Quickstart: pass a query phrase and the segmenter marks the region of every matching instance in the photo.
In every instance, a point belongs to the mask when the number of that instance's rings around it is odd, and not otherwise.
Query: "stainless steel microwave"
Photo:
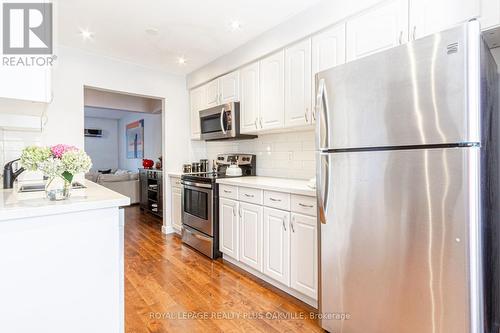
[[[240,133],[240,102],[232,102],[207,109],[199,112],[200,120],[201,139],[208,141],[238,139],[250,139],[258,137],[254,135],[246,135]]]

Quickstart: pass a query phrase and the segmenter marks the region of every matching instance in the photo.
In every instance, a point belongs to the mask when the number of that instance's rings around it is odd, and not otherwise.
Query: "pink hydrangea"
[[[55,158],[61,158],[64,153],[68,151],[77,150],[79,150],[75,147],[70,145],[61,144],[57,144],[59,145],[52,146],[50,149],[52,154]]]

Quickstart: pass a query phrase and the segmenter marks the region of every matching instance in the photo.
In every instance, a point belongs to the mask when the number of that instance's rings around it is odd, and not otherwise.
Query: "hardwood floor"
[[[254,279],[250,275],[220,259],[213,261],[181,243],[180,238],[174,235],[165,236],[161,232],[161,222],[149,215],[141,213],[138,207],[130,207],[126,209],[125,246],[125,327],[125,333],[202,332],[323,332],[314,319],[309,318],[316,313],[312,308],[265,283]]]

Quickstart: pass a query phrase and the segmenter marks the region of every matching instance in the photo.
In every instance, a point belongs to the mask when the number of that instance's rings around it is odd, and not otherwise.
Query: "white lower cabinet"
[[[291,287],[312,298],[317,298],[318,286],[318,259],[317,226],[317,221],[315,217],[308,216],[300,214],[292,213],[290,226],[291,232],[291,241],[290,250],[291,266],[290,270],[291,282]]]
[[[289,285],[290,271],[290,229],[289,227],[290,213],[285,211],[265,207],[264,210],[264,268],[263,272],[270,277],[286,285]]]
[[[238,243],[239,238],[238,225],[239,225],[238,210],[239,203],[237,201],[223,198],[219,198],[219,205],[220,214],[219,219],[219,250],[226,255],[238,260],[239,259],[238,252]]]
[[[259,271],[262,271],[262,233],[263,211],[262,206],[245,203],[239,203],[239,211],[240,221],[239,225],[240,231],[239,243],[240,256],[239,260],[250,267]]]
[[[171,220],[172,226],[176,232],[180,233],[182,226],[182,190],[180,180],[180,178],[171,176],[170,178],[171,200]]]
[[[240,186],[219,184],[221,196],[219,200],[219,249],[227,260],[232,263],[307,303],[312,306],[317,306],[318,282],[318,247],[316,209],[314,197]]]

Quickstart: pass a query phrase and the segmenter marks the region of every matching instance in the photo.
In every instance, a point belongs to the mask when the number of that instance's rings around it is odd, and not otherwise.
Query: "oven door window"
[[[217,113],[212,115],[206,116],[201,118],[201,133],[203,134],[219,132],[222,132],[221,124],[220,113]],[[228,121],[227,112],[224,112],[223,117],[223,121],[224,129],[228,131]]]
[[[189,188],[184,188],[184,211],[187,213],[202,219],[204,220],[208,220],[208,193],[203,192],[194,190]]]

